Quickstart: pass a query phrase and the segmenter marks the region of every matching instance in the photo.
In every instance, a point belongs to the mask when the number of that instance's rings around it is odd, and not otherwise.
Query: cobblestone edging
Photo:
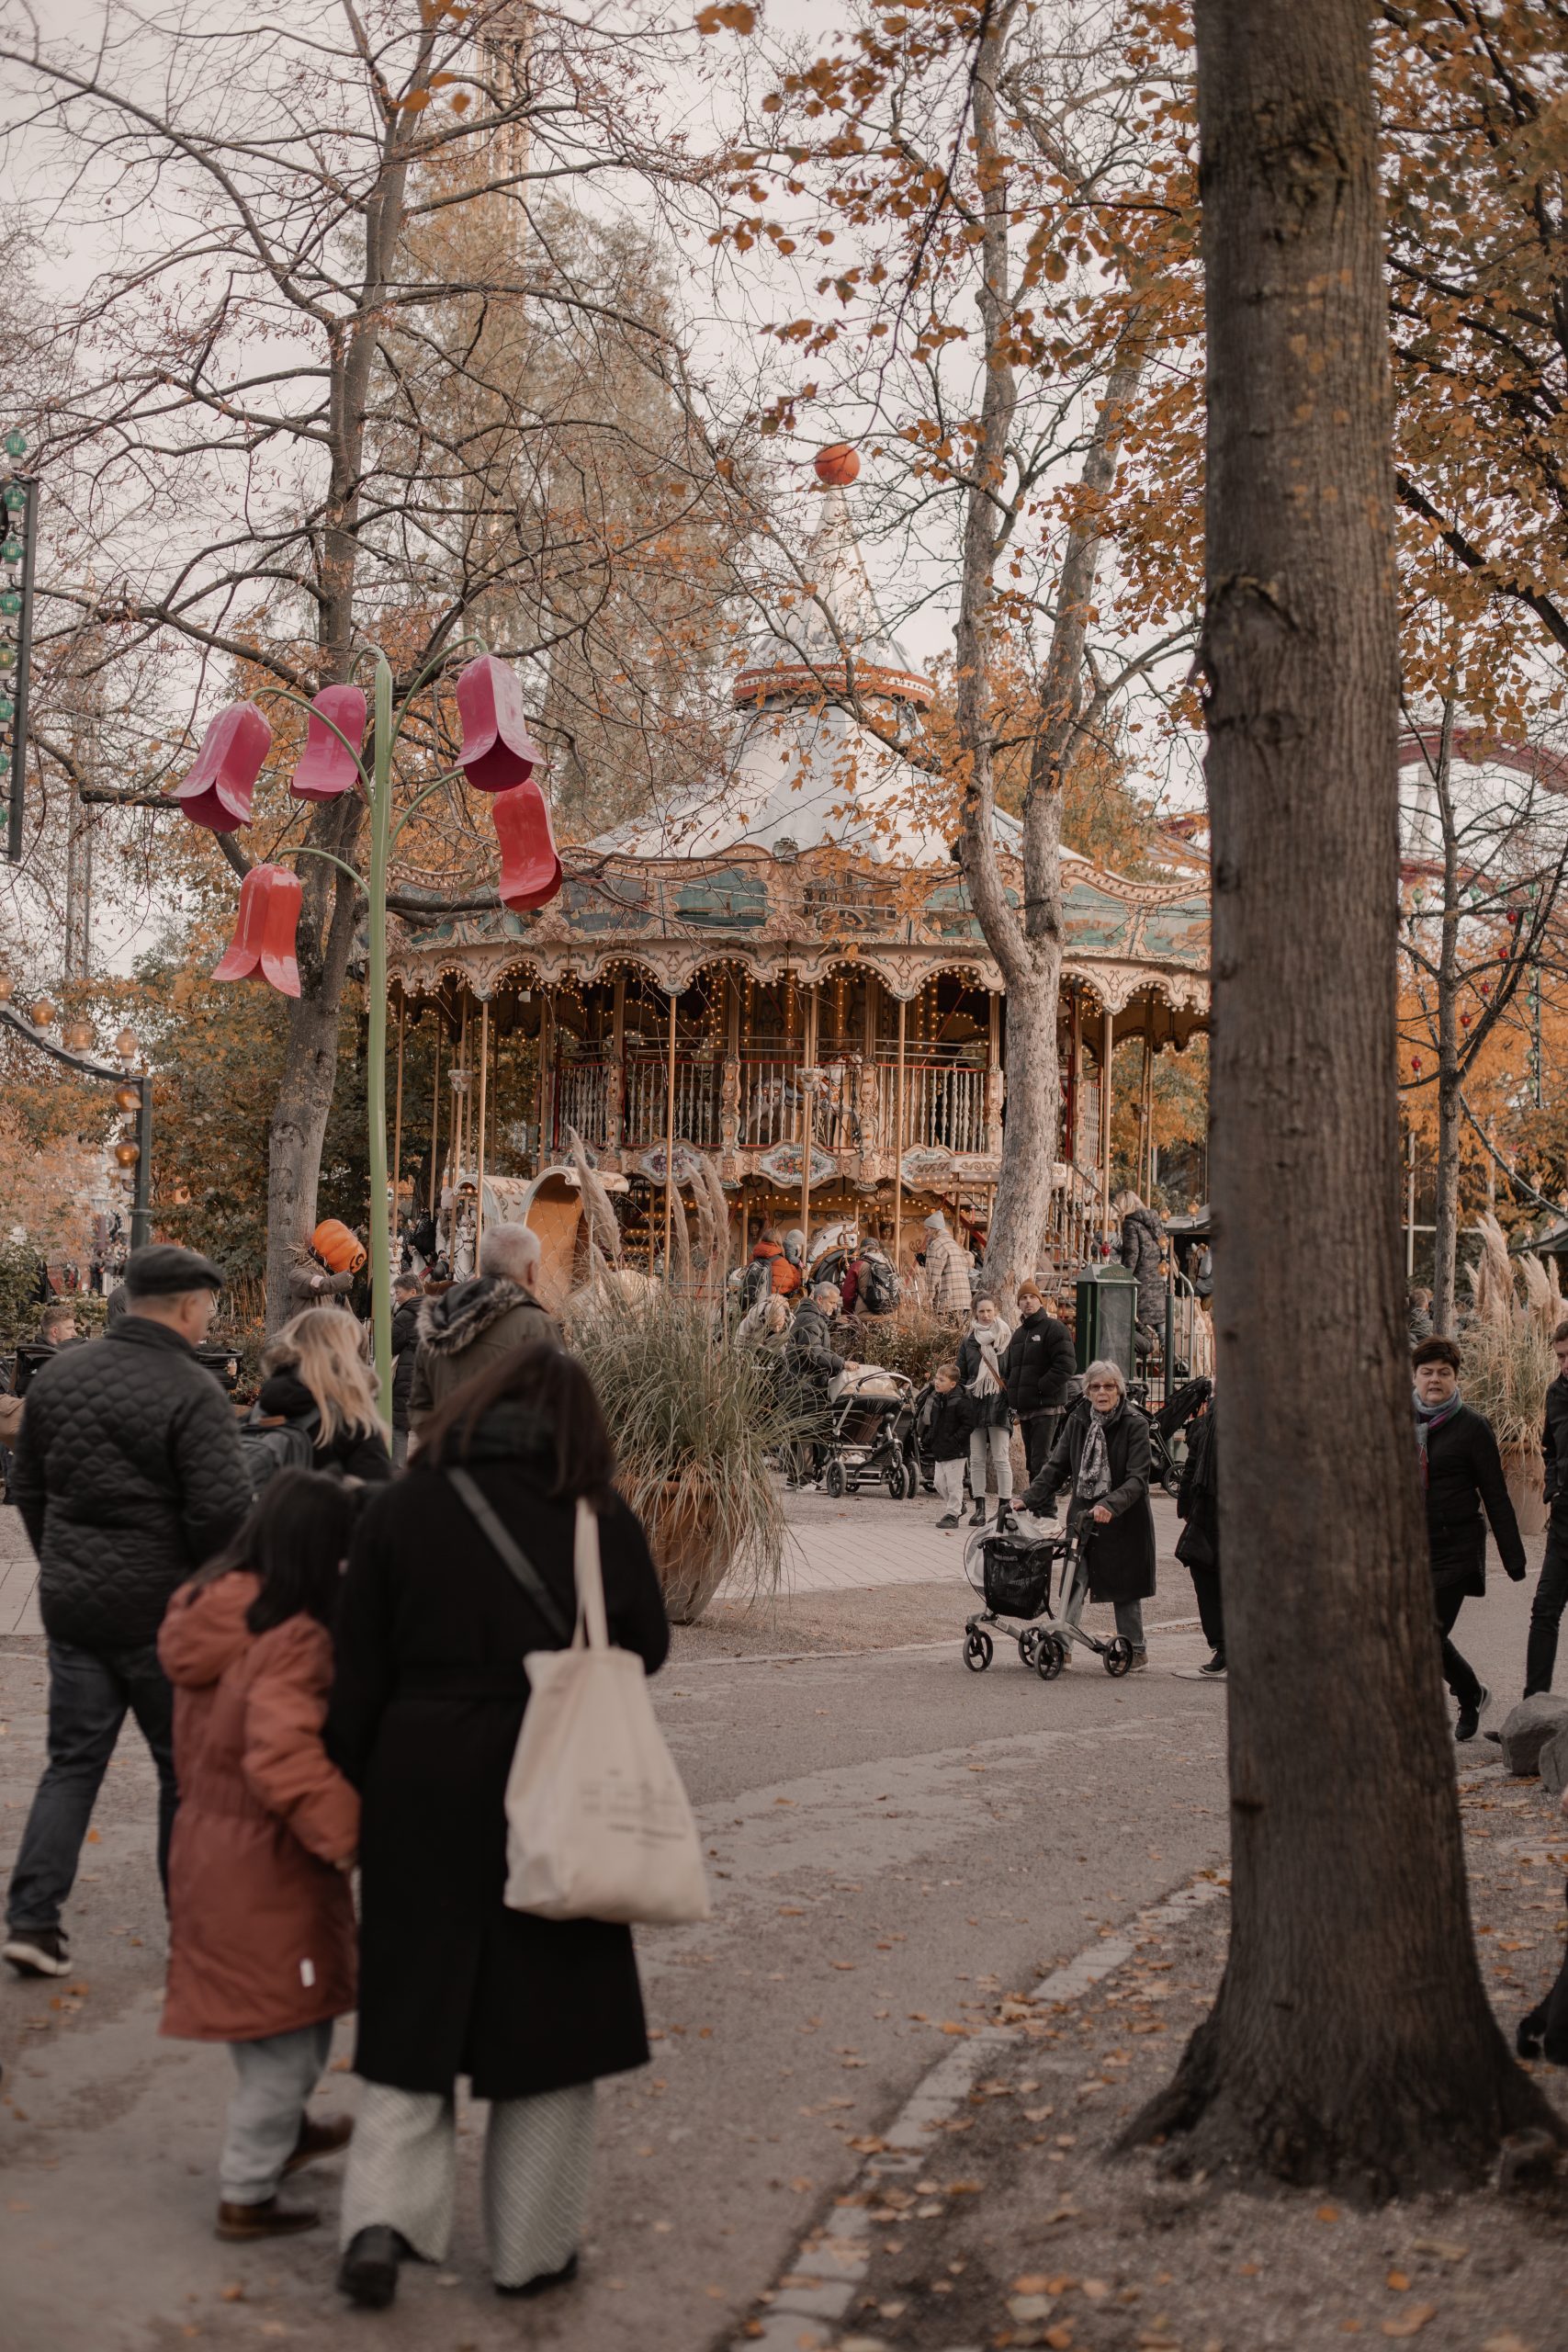
[[[887,2352],[883,2339],[858,2330],[838,2331],[868,2269],[876,2185],[919,2172],[931,2160],[935,2132],[966,2102],[978,2077],[1000,2051],[1022,2044],[1025,2035],[1007,2024],[980,2028],[953,2048],[929,2071],[894,2120],[879,2134],[884,2149],[865,2161],[850,2189],[840,2197],[822,2225],[807,2233],[767,2301],[729,2341],[725,2352]],[[1202,1873],[1159,1904],[1140,1913],[1119,1933],[1100,1939],[1039,1981],[1022,1999],[1032,2008],[1055,2009],[1077,2000],[1131,1960],[1143,1938],[1170,1928],[1227,1890],[1224,1880]],[[944,2352],[981,2352],[976,2345],[954,2344]]]

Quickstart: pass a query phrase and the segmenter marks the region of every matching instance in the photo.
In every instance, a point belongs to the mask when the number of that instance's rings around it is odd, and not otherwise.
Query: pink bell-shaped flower
[[[518,912],[538,908],[554,899],[562,886],[562,867],[554,844],[547,808],[539,787],[530,780],[491,798],[491,808],[502,854],[499,895],[502,904]]]
[[[305,745],[291,779],[292,796],[307,801],[326,801],[354,788],[359,778],[355,755],[364,741],[367,700],[360,688],[342,684],[323,687],[312,699]]]
[[[252,793],[272,741],[272,729],[262,711],[247,700],[229,706],[209,723],[195,764],[173,795],[191,820],[216,832],[228,832],[252,821]]]
[[[212,973],[213,979],[226,981],[249,978],[259,970],[265,979],[282,993],[298,999],[301,989],[296,953],[297,928],[302,902],[302,885],[294,871],[280,865],[258,864],[242,880],[238,920],[234,940]]]
[[[470,786],[485,792],[503,793],[527,781],[541,755],[529,735],[525,722],[521,684],[509,665],[487,654],[468,664],[457,677],[456,689],[464,742],[457,762]]]

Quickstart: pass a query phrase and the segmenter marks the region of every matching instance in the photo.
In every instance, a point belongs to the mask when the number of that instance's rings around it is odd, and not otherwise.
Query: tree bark
[[[1224,1265],[1216,1340],[1224,1429],[1218,1464],[1227,1636],[1233,1868],[1232,1939],[1220,1996],[1168,2091],[1138,2118],[1127,2137],[1174,2136],[1173,2162],[1381,2196],[1479,2177],[1515,2126],[1562,2127],[1504,2046],[1475,1962],[1411,1421],[1399,1251],[1396,1101],[1397,695],[1386,306],[1368,22],[1363,0],[1196,0],[1208,381],[1205,673],[1213,856],[1214,1034],[1211,1158],[1216,1245]]]

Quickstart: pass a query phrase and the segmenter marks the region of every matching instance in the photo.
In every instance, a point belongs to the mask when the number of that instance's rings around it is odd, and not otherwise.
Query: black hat
[[[206,1257],[180,1246],[164,1243],[145,1245],[130,1252],[125,1267],[125,1287],[131,1300],[157,1295],[169,1295],[201,1289],[222,1291],[226,1280],[220,1269]]]

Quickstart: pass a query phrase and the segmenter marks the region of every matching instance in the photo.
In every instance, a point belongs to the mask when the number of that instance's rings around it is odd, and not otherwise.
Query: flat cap
[[[174,1244],[152,1243],[131,1251],[125,1267],[125,1287],[130,1299],[174,1295],[201,1289],[221,1291],[226,1284],[222,1271],[209,1259],[197,1252]]]

